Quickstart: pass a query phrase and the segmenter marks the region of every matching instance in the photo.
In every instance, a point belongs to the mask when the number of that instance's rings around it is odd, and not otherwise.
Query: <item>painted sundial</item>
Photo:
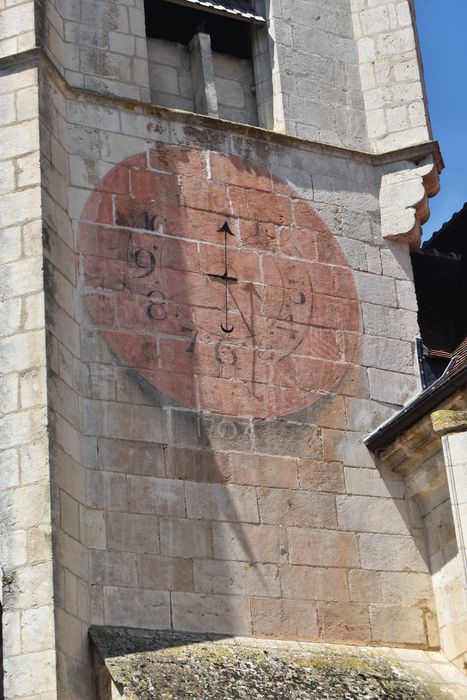
[[[243,159],[192,149],[162,145],[117,164],[97,185],[84,206],[78,233],[79,270],[86,305],[93,323],[98,327],[119,362],[137,371],[145,380],[186,407],[228,415],[268,418],[290,415],[329,395],[346,375],[360,340],[360,317],[353,276],[337,241],[311,206],[287,184]]]

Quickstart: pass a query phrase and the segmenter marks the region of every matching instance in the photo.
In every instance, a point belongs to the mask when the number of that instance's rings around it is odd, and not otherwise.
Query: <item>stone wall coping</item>
[[[268,639],[230,638],[217,635],[198,635],[173,631],[133,629],[118,627],[91,627],[90,636],[100,658],[96,660],[100,665],[104,664],[108,674],[123,698],[147,697],[156,689],[163,694],[183,700],[194,697],[208,697],[214,700],[233,697],[266,698],[277,699],[286,697],[292,700],[304,697],[318,700],[354,697],[381,696],[388,689],[393,700],[410,697],[416,700],[453,693],[459,698],[467,698],[467,679],[438,652],[426,652],[418,649],[361,647],[339,644],[309,643]]]

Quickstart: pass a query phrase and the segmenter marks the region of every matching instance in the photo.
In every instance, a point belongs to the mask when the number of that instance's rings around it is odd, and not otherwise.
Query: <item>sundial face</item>
[[[118,361],[133,369],[157,389],[188,407],[227,415],[272,418],[291,414],[315,403],[335,389],[346,374],[359,343],[360,316],[352,274],[335,239],[311,207],[291,187],[249,163],[236,158],[184,148],[164,146],[129,159],[114,167],[90,195],[82,214],[78,236],[79,263],[87,308],[94,324],[98,326]],[[226,221],[233,235],[220,230]]]

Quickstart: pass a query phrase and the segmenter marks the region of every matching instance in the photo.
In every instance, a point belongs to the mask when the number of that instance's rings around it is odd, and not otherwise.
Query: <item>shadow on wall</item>
[[[410,430],[383,453],[380,462],[392,466],[395,472],[404,477],[402,483],[405,493],[404,509],[400,507],[402,501],[396,501],[417,546],[419,556],[430,575],[429,586],[418,586],[412,593],[413,600],[423,612],[433,645],[438,641],[447,658],[463,668],[465,618],[463,614],[464,580],[447,480],[446,468],[440,438],[434,435],[429,414],[414,428]]]
[[[88,493],[91,507],[105,513],[105,530],[90,552],[94,624],[310,639],[319,639],[316,599],[328,601],[326,568],[306,569],[307,582],[296,579],[297,564],[326,567],[339,554],[341,567],[358,566],[356,535],[338,532],[333,492],[343,488],[343,465],[334,463],[327,473],[319,424],[346,429],[343,399],[334,392],[359,394],[360,372],[352,363],[360,350],[360,313],[352,274],[336,241],[311,206],[286,184],[244,161],[198,150],[162,146],[123,162],[105,176],[87,202],[80,224],[78,247],[83,299],[83,359],[89,369],[83,404],[83,430],[89,441]],[[341,568],[332,578],[338,600],[347,600],[345,572]],[[345,641],[369,641],[369,629],[347,631]],[[306,540],[320,529],[322,533],[307,556]],[[227,219],[233,236],[218,230]],[[330,626],[326,638],[343,635]],[[325,615],[332,603],[322,602]]]

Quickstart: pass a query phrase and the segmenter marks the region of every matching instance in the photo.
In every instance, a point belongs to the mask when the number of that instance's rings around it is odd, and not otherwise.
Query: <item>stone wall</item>
[[[149,78],[152,104],[195,111],[192,71],[189,48],[181,44],[160,39],[148,38]],[[255,81],[251,61],[224,54],[212,52],[212,61],[218,107],[218,116],[223,119],[253,125],[258,123],[255,92]]]
[[[47,292],[46,303],[49,419],[51,465],[51,494],[54,540],[55,617],[59,691],[65,697],[93,697],[93,688],[89,665],[87,629],[91,618],[90,606],[88,550],[98,538],[99,515],[88,509],[86,474],[83,464],[85,447],[81,435],[80,406],[83,385],[86,381],[86,370],[80,362],[81,349],[79,308],[76,303],[76,275],[74,252],[74,235],[70,216],[74,210],[69,187],[79,176],[80,162],[92,173],[92,162],[87,159],[77,162],[77,151],[83,156],[92,154],[94,145],[90,129],[68,126],[68,104],[60,89],[43,76],[40,105],[43,183],[44,269],[44,281]],[[94,115],[94,121],[105,116],[99,110]]]
[[[464,671],[466,655],[467,623],[464,608],[465,584],[465,570],[463,552],[463,508],[458,506],[463,497],[462,479],[464,474],[465,432],[454,432],[441,435],[444,431],[439,425],[441,421],[434,418],[443,414],[448,415],[465,406],[465,391],[459,390],[437,407],[437,412],[425,416],[381,453],[381,459],[398,473],[404,476],[408,498],[416,500],[420,507],[420,536],[426,539],[438,620],[441,647],[446,657]],[[456,470],[457,463],[459,475],[453,480],[452,469]]]
[[[0,553],[4,688],[6,698],[53,693],[56,687],[51,534],[50,479],[48,452],[44,300],[42,270],[42,244],[37,67],[23,66],[19,68],[7,67],[0,72],[0,152],[2,175],[0,182],[0,225],[2,229],[2,243],[0,253],[0,354],[1,361],[0,414]]]
[[[144,20],[144,0],[115,2],[111,0],[96,3],[92,2],[68,0],[48,0],[38,6],[40,34],[40,43],[56,67],[71,85],[106,94],[111,94],[130,99],[149,101],[148,64]]]
[[[385,0],[376,4],[367,0],[351,0],[353,15],[354,35],[357,42],[360,67],[360,73],[369,139],[377,152],[403,147],[411,143],[427,140],[431,135],[425,98],[421,63],[413,19],[415,13],[408,0],[401,2]]]
[[[219,109],[219,118],[254,125],[258,124],[255,80],[251,61],[247,59],[240,59],[224,54],[213,52],[213,63]]]
[[[92,3],[50,0],[36,6],[33,38],[30,2],[2,11],[7,52],[32,51],[3,61],[0,74],[2,265],[0,314],[2,318],[1,539],[5,697],[94,697],[87,633],[90,624],[101,624],[431,648],[438,644],[427,551],[420,533],[420,515],[406,497],[401,476],[376,465],[361,439],[418,390],[413,341],[417,328],[408,248],[380,237],[381,182],[389,173],[398,184],[432,151],[430,144],[380,158],[369,155],[360,67],[349,6],[336,3],[270,4],[268,37],[255,35],[253,48],[260,123],[289,135],[151,106],[142,0]],[[407,137],[386,142],[389,149],[419,142],[423,132],[411,130]],[[219,80],[239,71],[214,57]],[[223,116],[231,116],[227,89],[220,90]],[[227,220],[232,230],[225,247],[220,227]],[[423,173],[417,173],[416,197],[424,188]],[[226,315],[223,276],[229,272]]]
[[[194,112],[193,92],[189,51],[183,44],[148,37],[147,42],[149,69],[149,79],[151,94],[151,100],[153,104],[183,109]]]
[[[270,30],[274,43],[273,79],[277,118],[275,128],[307,139],[368,150],[369,146],[361,87],[357,49],[354,39],[349,0],[334,0],[324,3],[319,0],[301,0],[295,3],[270,3]]]
[[[24,2],[11,4],[2,8],[0,15],[0,58],[12,56],[31,49],[36,46],[36,38],[35,5],[32,0],[27,0]]]
[[[418,388],[412,361],[415,328],[407,250],[381,241],[377,219],[379,181],[384,170],[346,154],[280,139],[267,141],[257,133],[210,122],[196,126],[185,117],[125,109],[120,103],[68,92],[51,71],[42,84],[43,216],[47,316],[56,607],[55,620],[59,691],[74,697],[91,697],[87,632],[89,624],[116,624],[360,643],[408,644],[426,648],[437,645],[427,563],[397,476],[377,470],[361,438]],[[229,319],[243,332],[226,342],[220,328],[223,298],[214,283],[205,288],[206,272],[218,272],[224,249],[217,230],[227,218],[234,233],[229,251],[240,294]],[[424,589],[424,608],[408,594],[402,601],[399,591],[415,580]],[[258,349],[251,350],[251,326],[267,314],[264,329],[255,326]]]
[[[87,381],[79,390],[89,505],[101,524],[89,549],[93,623],[175,628],[284,637],[434,646],[437,642],[426,557],[421,540],[417,539],[398,476],[378,471],[360,439],[418,389],[412,360],[416,321],[409,292],[410,276],[407,251],[382,245],[372,212],[377,212],[378,171],[345,158],[239,136],[232,140],[227,131],[195,127],[121,109],[107,114],[105,133],[97,125],[97,105],[69,98],[67,116],[96,148],[81,166],[75,156],[70,201],[80,270],[82,361]],[[258,258],[265,270],[272,259],[282,275],[291,263],[301,286],[292,294],[314,294],[305,350],[289,352],[290,298],[281,317],[274,294],[270,296],[272,318],[284,325],[272,337],[287,360],[279,380],[267,373],[276,364],[270,346],[248,359],[248,344],[222,341],[215,286],[203,291],[204,269],[221,262],[223,247],[216,231],[226,217],[233,227],[232,265],[253,287],[262,283],[254,269]],[[399,593],[415,583],[422,588],[428,607],[421,609],[414,596]],[[208,311],[189,322],[186,315],[200,297]],[[243,323],[236,310],[230,318]],[[329,204],[330,182],[335,193]]]
[[[268,29],[253,29],[253,60],[260,125],[307,139],[364,150],[383,152],[425,141],[430,137],[416,37],[408,0],[397,1],[387,0],[371,7],[363,0],[334,0],[325,4],[320,0],[301,0],[296,3],[270,3],[268,11]],[[145,33],[143,0],[119,3],[103,2],[97,6],[87,3],[71,3],[67,0],[48,0],[40,10],[41,40],[54,63],[70,84],[103,93],[150,102],[149,71],[152,75],[152,99],[163,105],[169,100],[175,106],[190,109],[188,81],[173,73],[180,58],[175,49],[166,53],[163,72],[156,71],[154,60],[148,57]],[[12,13],[11,23],[17,22],[19,10],[16,6],[8,11]],[[23,37],[24,49],[34,45]],[[30,11],[25,27],[30,26],[33,15]]]

